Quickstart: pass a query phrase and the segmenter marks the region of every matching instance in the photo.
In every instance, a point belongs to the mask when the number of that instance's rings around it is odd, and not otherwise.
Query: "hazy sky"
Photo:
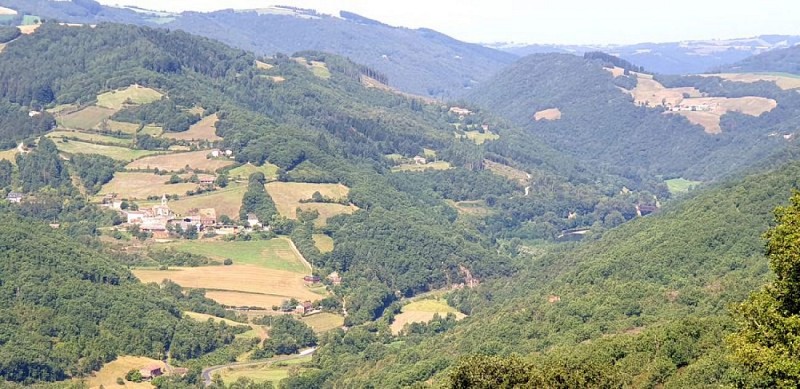
[[[181,0],[98,0],[102,3],[136,5],[144,8],[173,11],[190,10],[208,11],[229,8],[256,8],[276,4],[281,4],[314,9],[327,14],[336,14],[342,9],[358,13],[391,25],[415,28],[428,27],[465,41],[476,42],[511,41],[529,43],[626,43],[675,41],[693,39],[716,39],[754,36],[764,34],[779,34],[800,35],[800,1],[796,0],[610,0],[606,1],[588,0],[297,0],[227,0],[223,1]]]

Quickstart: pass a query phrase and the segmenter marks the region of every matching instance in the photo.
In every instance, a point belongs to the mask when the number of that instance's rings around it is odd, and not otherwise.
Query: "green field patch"
[[[15,148],[12,149],[4,151],[0,151],[0,160],[4,159],[9,161],[13,164],[16,164],[16,155],[18,154],[18,150]]]
[[[425,158],[433,159],[437,157],[437,153],[436,151],[432,149],[425,148],[424,147],[423,152]]]
[[[438,298],[434,299],[426,299],[415,301],[405,305],[401,309],[401,313],[395,316],[394,322],[390,326],[393,333],[398,334],[403,329],[406,324],[415,323],[427,323],[437,314],[441,317],[445,316],[450,313],[454,314],[458,320],[467,316],[448,305],[446,301]]]
[[[120,90],[116,90],[104,93],[97,96],[97,106],[116,110],[120,110],[127,105],[136,104],[145,104],[160,100],[163,94],[155,90],[137,85],[133,85]]]
[[[95,143],[101,143],[125,146],[129,146],[133,143],[132,139],[121,138],[102,135],[95,133],[90,133],[75,131],[66,131],[59,130],[48,133],[46,136],[53,139],[62,138],[77,139],[88,142]]]
[[[56,114],[56,119],[59,126],[71,129],[79,129],[88,130],[93,129],[100,125],[104,121],[111,117],[116,111],[112,109],[93,106],[89,106],[78,111],[73,112]]]
[[[330,236],[323,234],[313,234],[313,238],[315,245],[319,250],[320,252],[325,253],[333,251],[334,247],[334,240]]]
[[[22,24],[20,24],[24,26],[31,25],[36,25],[41,23],[41,19],[39,16],[31,15],[24,15],[22,19]]]
[[[159,126],[151,125],[145,125],[139,132],[139,134],[146,135],[155,136],[153,137],[161,136],[164,132],[163,128]]]
[[[164,194],[184,196],[187,191],[197,189],[198,185],[191,183],[166,184],[170,177],[166,175],[158,175],[151,173],[127,172],[116,172],[112,180],[101,188],[100,195],[112,193],[116,193],[125,199],[145,199],[151,196],[160,196]]]
[[[688,191],[703,183],[700,181],[694,181],[688,180],[682,178],[672,179],[664,181],[667,185],[670,193],[675,194],[687,193]]]
[[[122,161],[132,161],[144,157],[164,152],[145,150],[137,150],[116,146],[101,145],[76,141],[69,141],[65,143],[59,141],[55,144],[60,151],[69,154],[94,154],[106,156],[110,158]]]
[[[330,70],[328,68],[325,62],[317,61],[309,61],[302,57],[298,57],[294,59],[299,63],[303,65],[313,73],[316,76],[323,79],[329,79],[331,76]]]
[[[232,219],[238,219],[243,196],[247,189],[246,185],[241,184],[239,185],[232,185],[215,191],[187,197],[182,197],[176,201],[172,201],[168,204],[172,210],[179,215],[189,215],[191,210],[211,208],[215,209],[217,218],[226,215]]]
[[[241,377],[246,377],[257,383],[264,382],[270,382],[277,386],[280,381],[290,376],[290,369],[301,373],[306,370],[296,365],[312,362],[312,355],[307,356],[274,362],[265,362],[265,365],[260,365],[225,369],[220,372],[220,375],[226,384],[231,384]]]
[[[301,320],[312,328],[317,333],[321,333],[329,331],[333,329],[340,328],[344,323],[344,317],[340,315],[326,312],[321,312],[323,313],[314,314],[310,316],[303,317]]]
[[[288,271],[303,274],[307,273],[308,269],[294,251],[288,239],[282,237],[268,240],[254,241],[236,241],[232,242],[220,241],[186,241],[169,245],[177,250],[208,257],[217,260],[232,259],[234,264],[239,265],[245,264],[258,266],[270,269]]]
[[[247,180],[251,174],[258,172],[263,173],[267,179],[273,180],[277,178],[278,166],[267,163],[261,166],[258,166],[248,163],[232,169],[228,172],[229,178],[233,180]]]
[[[499,140],[500,136],[490,131],[481,132],[476,130],[474,131],[465,131],[463,136],[457,133],[454,135],[458,138],[462,138],[465,137],[479,145],[483,144],[487,141]]]
[[[452,168],[449,162],[443,161],[430,162],[432,163],[420,164],[413,163],[403,164],[399,165],[392,168],[392,172],[417,171],[424,171],[429,169],[436,170],[447,170]]]

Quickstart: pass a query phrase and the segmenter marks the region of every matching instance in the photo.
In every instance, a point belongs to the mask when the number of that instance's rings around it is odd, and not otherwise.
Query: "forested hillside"
[[[219,40],[230,45],[262,55],[287,54],[305,50],[318,50],[347,57],[358,63],[371,67],[388,78],[388,84],[406,92],[442,99],[450,99],[462,95],[465,91],[483,81],[516,59],[515,55],[473,44],[462,42],[432,30],[424,29],[415,30],[390,26],[346,12],[341,18],[318,14],[313,11],[295,10],[290,8],[237,11],[228,10],[209,13],[188,12],[160,17],[151,13],[141,13],[100,5],[93,1],[67,2],[4,0],[0,5],[31,14],[76,23],[122,22],[184,30],[190,33]]]
[[[556,149],[561,150],[586,163],[597,163],[614,167],[619,174],[638,173],[708,180],[738,171],[766,158],[790,144],[782,138],[786,131],[774,127],[781,123],[790,128],[797,105],[796,94],[766,83],[747,84],[700,78],[658,78],[668,87],[697,87],[708,96],[734,97],[749,96],[763,96],[778,100],[777,109],[756,117],[729,112],[721,117],[721,133],[710,134],[679,115],[667,115],[659,97],[652,97],[645,107],[643,102],[635,102],[628,91],[637,89],[637,77],[620,74],[616,77],[602,67],[611,65],[599,60],[589,60],[566,54],[543,54],[526,57],[469,94],[469,100],[506,117],[534,134]],[[558,120],[539,120],[535,113],[549,109],[558,109],[560,113]]]
[[[459,324],[447,318],[414,329],[398,341],[383,337],[380,321],[373,332],[357,331],[333,334],[323,339],[315,360],[325,373],[306,377],[309,381],[323,376],[329,385],[364,385],[367,381],[377,386],[398,387],[434,377],[437,382],[447,382],[447,368],[466,355],[522,355],[525,361],[516,365],[523,377],[574,383],[645,386],[664,384],[668,387],[692,387],[749,381],[727,358],[723,338],[734,329],[728,310],[731,303],[739,302],[770,279],[761,234],[769,228],[774,207],[785,203],[799,184],[800,165],[795,163],[764,174],[716,187],[673,206],[657,216],[634,221],[605,234],[600,240],[521,254],[524,265],[517,276],[453,294],[447,299],[470,318]],[[476,374],[496,362],[489,359],[464,360],[462,374]]]
[[[176,299],[161,291],[158,285],[143,285],[120,263],[67,237],[44,224],[19,219],[4,209],[0,211],[0,233],[2,237],[0,248],[0,310],[2,314],[0,357],[0,377],[4,380],[26,383],[62,380],[86,375],[121,355],[138,355],[161,359],[169,352],[177,360],[185,360],[198,357],[230,342],[237,331],[232,328],[205,323],[195,323],[182,318],[181,307]]]
[[[734,63],[718,67],[715,71],[724,72],[759,72],[782,73],[790,73],[796,75],[800,75],[800,46],[794,46],[788,48],[771,51],[746,58]]]

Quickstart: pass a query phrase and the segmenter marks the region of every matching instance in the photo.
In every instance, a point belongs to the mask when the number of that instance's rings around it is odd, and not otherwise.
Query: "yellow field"
[[[251,174],[258,172],[263,173],[267,179],[276,179],[279,168],[278,166],[268,163],[261,166],[258,166],[248,163],[233,169],[228,172],[229,178],[233,180],[247,180]]]
[[[452,168],[449,162],[443,161],[435,161],[437,162],[432,162],[422,165],[413,163],[403,164],[393,167],[391,171],[423,171],[428,169],[439,170],[447,170]]]
[[[163,94],[155,90],[137,85],[132,85],[124,89],[107,92],[97,96],[97,106],[117,110],[121,110],[127,104],[145,104],[160,100]]]
[[[266,190],[275,202],[277,209],[281,215],[291,219],[297,219],[296,210],[299,207],[304,210],[317,210],[321,214],[317,222],[322,223],[328,218],[341,214],[348,214],[356,211],[358,208],[352,205],[348,206],[339,204],[317,203],[300,203],[300,199],[310,199],[314,192],[320,192],[323,196],[334,199],[339,199],[346,198],[349,192],[349,188],[341,184],[323,184],[301,183],[271,182],[266,185]]]
[[[5,151],[0,151],[0,160],[4,159],[9,161],[13,164],[16,164],[16,155],[18,154],[18,150],[16,148]]]
[[[187,166],[193,169],[208,171],[215,171],[220,168],[233,164],[233,161],[207,158],[210,152],[206,150],[191,152],[179,153],[143,158],[133,162],[126,167],[129,169],[150,169],[157,168],[163,171],[177,171],[183,169]]]
[[[263,62],[261,61],[256,60],[255,63],[255,65],[257,69],[266,70],[272,69],[274,66]]]
[[[101,188],[100,195],[111,193],[118,193],[121,198],[130,199],[145,199],[150,196],[160,196],[164,194],[176,194],[184,198],[187,191],[196,189],[198,185],[193,183],[166,184],[170,177],[166,175],[158,175],[151,173],[121,172],[117,172],[112,180]]]
[[[721,116],[728,112],[739,112],[753,116],[758,116],[777,107],[777,103],[775,100],[759,97],[748,96],[748,97],[733,98],[711,97],[684,99],[682,104],[696,106],[705,105],[710,107],[710,111],[672,111],[667,113],[678,114],[686,117],[691,122],[703,126],[706,132],[710,134],[717,134],[722,132],[720,125]]]
[[[441,317],[445,316],[449,313],[455,314],[458,320],[462,319],[467,316],[457,311],[455,308],[449,306],[444,300],[438,299],[426,299],[409,303],[402,307],[401,313],[396,316],[394,321],[390,326],[393,333],[398,334],[406,324],[413,323],[425,323],[430,321],[438,313]]]
[[[42,24],[30,24],[32,25],[28,25],[18,26],[18,27],[22,34],[26,34],[26,35],[34,33],[40,26]]]
[[[58,124],[63,127],[71,129],[78,129],[89,130],[98,126],[102,121],[107,119],[113,115],[116,111],[112,109],[94,106],[90,106],[78,111],[65,114],[57,114],[56,117]]]
[[[742,73],[721,73],[717,74],[703,74],[700,76],[709,77],[719,77],[726,80],[747,83],[752,83],[762,81],[774,82],[779,88],[786,90],[800,88],[800,77],[785,76],[778,74],[764,74]]]
[[[679,88],[667,88],[657,81],[650,78],[638,77],[638,81],[637,85],[631,92],[634,99],[637,104],[643,104],[650,107],[661,106],[679,106],[684,99],[684,92],[691,97],[702,97],[701,91],[691,87]]]
[[[489,131],[481,132],[476,130],[474,131],[466,131],[465,134],[466,138],[471,140],[475,142],[476,144],[480,145],[488,141],[500,139],[499,135]]]
[[[137,370],[152,365],[158,364],[165,368],[164,362],[153,359],[144,357],[123,356],[103,366],[101,370],[95,373],[94,376],[86,379],[87,384],[91,388],[99,388],[101,385],[106,388],[120,387],[116,382],[117,378],[124,378],[127,372],[134,369]],[[148,382],[136,383],[125,381],[125,389],[150,389],[154,387]]]
[[[132,139],[120,138],[110,136],[106,136],[95,133],[89,133],[77,131],[70,131],[59,130],[48,133],[46,136],[50,138],[75,138],[86,141],[91,142],[104,143],[125,146],[129,146],[133,143]]]
[[[135,150],[123,147],[101,145],[76,141],[68,141],[65,143],[56,140],[55,144],[60,151],[70,154],[96,154],[106,156],[110,158],[122,161],[132,161],[144,157],[164,152],[144,150]]]
[[[334,247],[334,242],[332,238],[327,235],[323,234],[313,234],[313,238],[315,245],[320,251],[320,252],[325,253],[333,251]]]
[[[302,57],[298,57],[293,59],[303,65],[308,69],[316,76],[320,78],[327,79],[331,78],[331,74],[325,63],[320,61],[308,61]]]
[[[604,67],[604,70],[608,71],[610,73],[615,77],[619,77],[624,75],[624,69],[620,67]]]
[[[170,208],[179,215],[188,215],[191,209],[215,208],[218,219],[221,215],[226,215],[233,219],[238,219],[243,196],[247,189],[245,185],[234,186],[231,186],[211,192],[204,193],[199,195],[187,197],[183,197],[176,201],[171,201],[169,204]],[[170,178],[166,177],[167,181]]]
[[[218,118],[216,114],[213,114],[201,120],[192,126],[186,132],[172,133],[164,133],[163,137],[179,140],[195,141],[199,140],[216,141],[222,140],[222,138],[216,135],[216,123],[218,122]]]
[[[310,291],[305,285],[301,274],[294,272],[271,269],[252,265],[234,265],[227,266],[211,266],[191,268],[174,268],[166,271],[138,269],[133,271],[134,275],[145,283],[154,282],[159,283],[165,279],[169,279],[186,288],[204,288],[212,291],[206,293],[208,297],[222,304],[237,306],[260,306],[264,308],[269,308],[273,305],[278,305],[285,299],[295,298],[301,301],[308,300],[318,300],[321,296]]]
[[[4,7],[0,7],[0,15],[16,15],[17,13],[17,11],[9,8]]]
[[[549,121],[561,119],[562,115],[560,109],[556,108],[550,108],[552,109],[547,109],[539,111],[534,114],[534,120],[538,121],[543,120],[549,120]]]
[[[316,333],[321,333],[329,331],[336,328],[340,328],[344,323],[344,318],[343,316],[331,313],[324,312],[322,313],[316,314],[302,318],[301,320],[311,327]]]
[[[488,160],[484,160],[484,167],[488,170],[495,174],[499,175],[506,178],[511,181],[516,181],[520,183],[527,183],[530,179],[528,174],[524,171],[502,164]]]

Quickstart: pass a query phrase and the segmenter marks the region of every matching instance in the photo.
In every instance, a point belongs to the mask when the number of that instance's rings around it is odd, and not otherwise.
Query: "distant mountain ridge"
[[[523,45],[504,43],[487,44],[487,46],[522,56],[540,53],[562,53],[581,54],[594,51],[603,51],[642,66],[648,71],[663,74],[693,74],[706,72],[721,66],[740,61],[754,55],[794,46],[800,43],[800,36],[774,35],[762,35],[758,37],[720,40],[700,40],[660,43],[642,43],[627,45],[555,45],[543,44]]]
[[[151,11],[130,7],[110,7],[88,0],[59,1],[37,0],[1,0],[0,5],[25,13],[72,23],[88,23],[115,22],[183,30],[190,33],[218,40],[238,48],[269,56],[279,53],[289,54],[305,50],[324,51],[344,56],[387,75],[390,86],[415,94],[437,98],[454,99],[517,59],[517,55],[474,44],[466,43],[429,29],[410,29],[389,26],[350,12],[342,12],[340,17],[319,14],[314,11],[290,7],[275,7],[247,10],[224,10],[210,13],[184,12],[179,14]]]
[[[790,73],[800,75],[800,45],[787,48],[767,52],[750,57],[729,65],[723,66],[718,69],[721,72],[734,72],[738,73],[745,72],[769,72]]]

